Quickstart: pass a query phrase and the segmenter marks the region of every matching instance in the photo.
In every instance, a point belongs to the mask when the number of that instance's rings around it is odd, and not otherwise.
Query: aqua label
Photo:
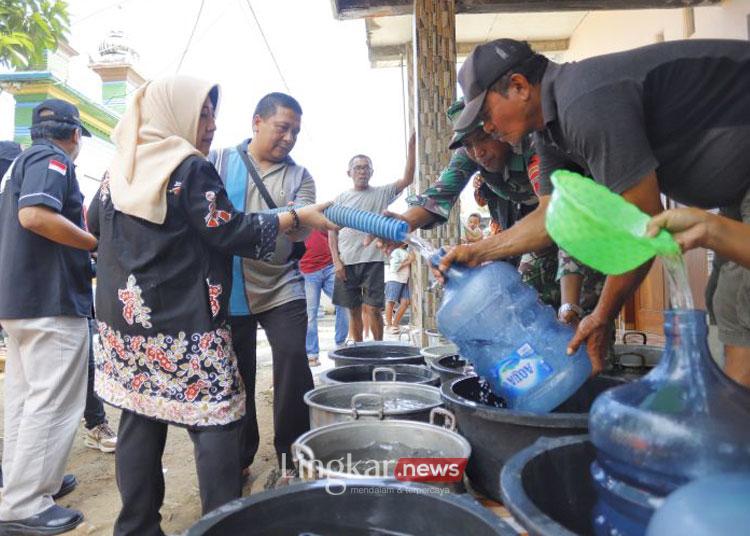
[[[499,381],[503,389],[516,394],[528,391],[540,384],[553,373],[552,367],[541,358],[527,342],[499,363],[497,373]]]

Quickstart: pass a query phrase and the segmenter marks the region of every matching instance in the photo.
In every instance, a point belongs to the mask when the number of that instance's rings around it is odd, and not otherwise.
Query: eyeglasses
[[[351,169],[354,171],[370,171],[372,168],[368,165],[363,166],[359,165],[357,166],[353,166]]]

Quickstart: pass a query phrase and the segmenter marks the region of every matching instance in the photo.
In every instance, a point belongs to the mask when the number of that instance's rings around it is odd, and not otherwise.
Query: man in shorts
[[[346,307],[349,311],[350,325],[350,336],[356,343],[363,340],[363,312],[375,340],[383,340],[383,325],[382,310],[384,306],[385,285],[384,278],[384,254],[374,243],[364,244],[366,234],[350,228],[346,228],[329,232],[329,242],[336,272],[336,280],[334,286],[333,301],[335,305]],[[379,214],[387,208],[414,179],[415,161],[415,139],[413,135],[409,143],[406,168],[402,178],[394,182],[381,186],[370,186],[369,182],[373,174],[372,160],[366,155],[359,154],[350,159],[347,173],[353,182],[353,188],[342,193],[335,199],[334,203]]]

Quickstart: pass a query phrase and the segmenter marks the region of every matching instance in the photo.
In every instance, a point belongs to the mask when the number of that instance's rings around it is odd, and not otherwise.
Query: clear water
[[[682,255],[678,255],[661,257],[667,276],[670,298],[671,309],[691,310],[695,308],[692,294],[689,283],[686,264]]]
[[[441,451],[422,447],[416,447],[397,441],[378,441],[356,449],[346,449],[336,450],[322,457],[321,462],[325,465],[335,461],[342,462],[346,473],[346,465],[350,459],[353,462],[362,462],[355,468],[361,472],[364,464],[378,464],[382,466],[382,462],[390,462],[388,474],[392,475],[397,461],[401,458],[431,458],[445,456]]]
[[[413,411],[418,411],[423,410],[432,405],[424,400],[404,398],[384,398],[384,409],[386,413],[392,412]]]
[[[437,251],[428,241],[418,236],[414,233],[408,233],[404,241],[423,257],[427,260],[430,261]]]

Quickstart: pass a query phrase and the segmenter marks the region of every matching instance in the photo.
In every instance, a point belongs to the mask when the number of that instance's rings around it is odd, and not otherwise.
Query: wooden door
[[[667,303],[666,294],[666,284],[661,261],[656,258],[648,274],[636,292],[634,302],[635,330],[644,331],[648,333],[663,334],[663,311]]]

